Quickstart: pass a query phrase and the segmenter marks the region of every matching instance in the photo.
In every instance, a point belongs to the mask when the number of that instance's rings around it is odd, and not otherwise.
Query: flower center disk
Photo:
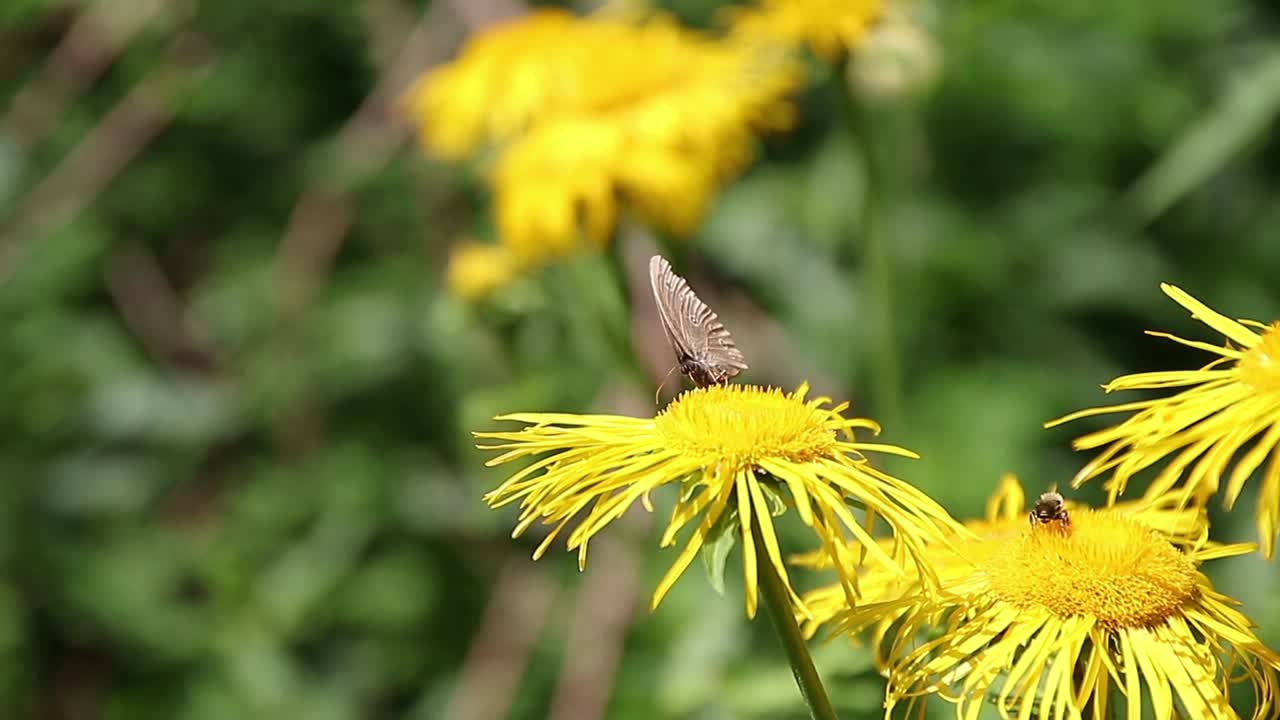
[[[1271,391],[1280,390],[1280,322],[1272,324],[1262,335],[1261,341],[1243,354],[1236,365],[1242,381],[1260,391]]]
[[[654,420],[668,447],[691,457],[703,457],[709,462],[727,461],[739,467],[750,466],[761,458],[782,459],[800,463],[835,454],[837,446],[836,431],[829,425],[830,413],[780,390],[747,385],[728,385],[696,389],[680,395]]]
[[[1029,528],[981,564],[994,595],[1019,609],[1043,608],[1060,618],[1091,616],[1108,629],[1153,627],[1178,614],[1183,605],[1197,596],[1199,575],[1193,562],[1157,533],[1135,521],[1112,512],[1081,509],[1072,512],[1070,532],[1064,532],[1050,525]]]

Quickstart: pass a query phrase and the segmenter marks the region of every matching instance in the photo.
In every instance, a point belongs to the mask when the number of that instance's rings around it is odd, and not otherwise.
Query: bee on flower
[[[983,561],[1004,544],[1020,536],[1028,527],[1028,515],[1035,516],[1038,507],[1046,511],[1046,522],[1055,524],[1062,515],[1070,516],[1079,506],[1055,492],[1044,493],[1028,511],[1026,492],[1016,476],[1005,474],[986,503],[986,512],[982,518],[964,521],[963,525],[970,533],[968,537],[954,536],[947,542],[931,544],[925,548],[924,557],[944,586],[973,574]],[[1176,546],[1185,548],[1205,542],[1208,535],[1207,515],[1203,508],[1179,508],[1174,497],[1167,495],[1117,503],[1111,509],[1153,529]],[[903,598],[919,589],[913,581],[878,563],[870,556],[857,573],[861,594],[858,604],[888,603]],[[839,582],[806,592],[802,599],[811,614],[803,621],[805,635],[811,637],[850,607]],[[904,610],[900,608],[894,612],[888,612],[873,625],[871,645],[879,667],[887,670],[888,662],[884,653],[886,637]],[[794,556],[792,564],[821,570],[832,568],[829,553],[818,550]],[[1042,524],[1038,517],[1030,525]],[[1045,495],[1051,496],[1046,504]]]
[[[1028,524],[1014,515],[1005,519],[1019,526],[1012,534],[992,535],[966,548],[968,559],[949,566],[938,593],[908,590],[877,603],[840,608],[832,617],[836,630],[853,634],[874,627],[879,658],[888,678],[886,716],[902,704],[909,712],[935,694],[956,705],[957,718],[975,718],[984,706],[993,703],[1001,718],[1036,716],[1048,720],[1088,717],[1101,720],[1123,711],[1128,718],[1239,718],[1231,704],[1230,687],[1239,683],[1253,689],[1255,720],[1275,717],[1280,681],[1280,658],[1261,642],[1235,600],[1217,592],[1199,568],[1204,562],[1254,551],[1252,544],[1220,546],[1206,540],[1204,513],[1179,536],[1170,536],[1147,521],[1172,511],[1139,506],[1070,510],[1071,532],[1061,532],[1050,523]]]

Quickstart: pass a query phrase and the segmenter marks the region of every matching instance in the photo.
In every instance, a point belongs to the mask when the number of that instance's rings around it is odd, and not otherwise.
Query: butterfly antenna
[[[660,395],[666,381],[670,376],[679,366],[678,365],[672,367],[665,376],[655,392],[655,407],[660,403]]]

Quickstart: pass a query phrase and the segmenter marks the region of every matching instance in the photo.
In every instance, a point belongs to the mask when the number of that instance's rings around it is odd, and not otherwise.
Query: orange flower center
[[[1193,562],[1152,529],[1112,511],[1073,510],[1071,532],[1062,532],[1047,524],[1027,528],[1015,539],[1006,541],[981,565],[994,595],[1019,609],[1044,608],[1060,618],[1092,617],[1108,629],[1152,627],[1177,614],[1185,603],[1197,596],[1199,574]]]

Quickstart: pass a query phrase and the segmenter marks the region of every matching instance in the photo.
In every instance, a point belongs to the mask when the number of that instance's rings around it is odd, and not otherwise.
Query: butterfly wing
[[[679,320],[676,311],[679,296],[682,290],[690,292],[685,281],[674,273],[669,263],[663,257],[654,255],[651,259],[650,266],[651,285],[661,324],[668,341],[678,360],[693,356],[694,346],[690,343],[688,333],[680,331]]]
[[[705,367],[718,383],[729,379],[748,367],[742,354],[714,311],[699,299],[684,279],[674,273],[669,263],[660,256],[653,256],[650,265],[651,282],[664,329],[679,359],[691,358]]]

